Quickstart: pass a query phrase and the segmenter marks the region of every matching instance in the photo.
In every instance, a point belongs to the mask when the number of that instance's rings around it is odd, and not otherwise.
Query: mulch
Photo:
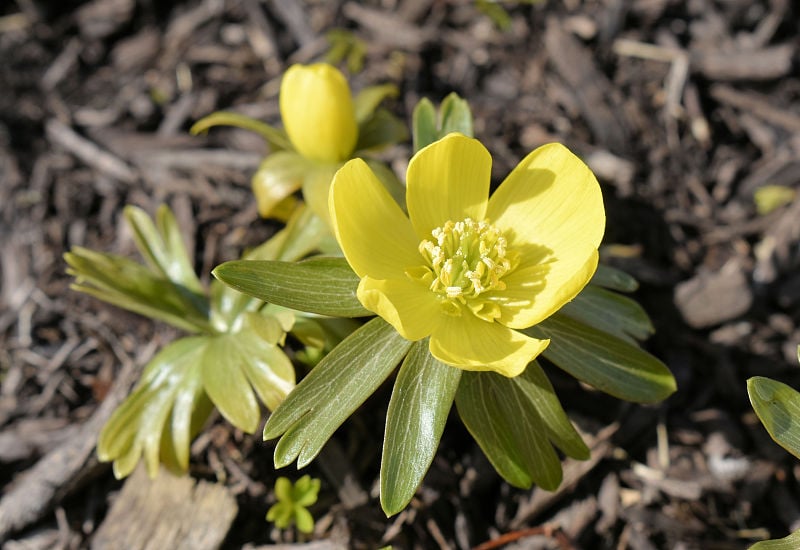
[[[276,476],[298,473],[272,469],[273,443],[239,432],[217,417],[193,445],[191,474],[177,490],[190,502],[201,494],[226,510],[204,537],[173,536],[198,548],[378,548],[481,548],[738,549],[800,527],[800,469],[796,461],[770,440],[749,407],[744,382],[751,375],[768,375],[800,388],[797,353],[800,327],[800,11],[790,0],[621,0],[505,3],[508,20],[492,20],[484,3],[461,0],[302,1],[282,0],[90,1],[18,0],[0,5],[0,474],[0,540],[4,548],[142,548],[148,539],[123,524],[147,513],[125,513],[126,502],[159,504],[163,496],[122,498],[138,486],[154,491],[140,471],[125,485],[93,457],[97,432],[153,354],[178,332],[71,291],[61,254],[76,246],[133,256],[133,240],[120,215],[126,203],[152,212],[164,201],[174,210],[205,282],[212,267],[270,236],[278,226],[258,217],[248,182],[265,151],[261,138],[237,129],[216,129],[204,138],[187,135],[192,122],[216,110],[229,109],[277,124],[280,75],[289,65],[323,59],[330,48],[327,32],[345,28],[364,44],[363,70],[350,76],[354,88],[392,81],[402,92],[388,107],[407,120],[420,97],[438,101],[453,90],[471,102],[476,134],[494,155],[493,177],[499,182],[524,154],[543,143],[560,140],[584,158],[603,184],[608,220],[603,260],[633,274],[642,283],[635,296],[651,314],[657,333],[645,346],[672,368],[679,391],[658,407],[623,403],[583,386],[554,368],[547,368],[562,402],[594,451],[589,462],[564,461],[565,481],[556,492],[513,489],[498,477],[455,416],[450,420],[433,466],[409,508],[388,520],[379,510],[376,484],[389,386],[382,388],[341,428],[309,471],[323,482],[312,539],[274,530],[264,519]],[[767,184],[798,190],[793,201],[765,215],[757,212],[752,194]],[[405,143],[381,155],[402,175],[411,150]],[[176,507],[191,533],[206,529]]]

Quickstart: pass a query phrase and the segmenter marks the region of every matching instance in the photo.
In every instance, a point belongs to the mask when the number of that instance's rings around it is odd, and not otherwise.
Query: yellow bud
[[[290,140],[298,152],[306,158],[324,162],[338,162],[346,160],[352,155],[358,136],[358,130],[352,97],[347,81],[340,71],[330,65],[321,63],[306,66],[302,65],[294,65],[288,69],[284,75],[280,92],[280,109],[283,123]]]

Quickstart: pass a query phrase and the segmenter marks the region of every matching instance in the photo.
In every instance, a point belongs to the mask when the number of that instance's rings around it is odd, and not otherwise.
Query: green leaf
[[[402,142],[408,140],[408,130],[406,124],[400,119],[385,109],[379,109],[359,125],[359,131],[358,140],[356,146],[356,151],[374,151],[393,144]]]
[[[299,260],[318,248],[324,237],[330,233],[324,222],[304,206],[297,209],[288,221],[285,227],[259,246],[245,253],[242,257],[246,260],[270,260],[293,261]],[[263,302],[212,279],[211,286],[211,318],[214,325],[221,332],[226,332],[237,322],[237,318],[242,312],[260,307]]]
[[[232,126],[252,131],[262,136],[267,142],[273,151],[280,150],[294,150],[294,149],[285,132],[265,123],[238,113],[220,111],[207,116],[196,122],[190,129],[191,134],[196,135],[207,132],[211,127],[218,126]]]
[[[556,314],[539,324],[523,331],[536,338],[551,338],[550,344],[543,353],[544,357],[576,378],[604,392],[621,399],[642,403],[651,403],[663,400],[676,390],[675,380],[668,368],[659,360],[647,352],[616,337],[560,314]]]
[[[275,409],[294,387],[295,374],[291,363],[280,348],[264,340],[253,331],[244,329],[238,333],[219,335],[209,339],[201,359],[202,378],[206,392],[225,418],[235,426],[248,433],[254,433],[260,421],[261,414],[253,389],[268,408]]]
[[[297,263],[273,261],[237,261],[227,262],[214,269],[213,275],[221,281],[239,291],[264,301],[303,311],[325,315],[345,317],[356,317],[373,315],[363,307],[356,296],[359,278],[352,270],[344,258],[317,257]]]
[[[146,262],[153,271],[160,274],[193,293],[202,296],[203,291],[202,286],[193,269],[191,260],[186,250],[176,221],[173,214],[167,206],[162,204],[159,208],[157,214],[158,229],[153,223],[150,217],[142,209],[132,206],[126,206],[124,210],[125,217],[132,229],[136,245]]]
[[[412,126],[413,148],[415,153],[416,152],[439,139],[437,124],[437,117],[436,110],[432,102],[428,98],[423,98],[418,102],[413,111],[412,118]]]
[[[750,550],[797,550],[800,546],[800,529],[785,537],[780,539],[769,540],[757,542],[748,549]]]
[[[473,120],[470,108],[468,102],[458,96],[455,92],[451,92],[442,102],[440,109],[440,121],[439,139],[453,132],[459,132],[469,137],[473,137]]]
[[[134,468],[143,454],[150,477],[154,477],[158,471],[159,453],[163,432],[166,428],[172,431],[172,444],[178,467],[185,469],[188,465],[189,442],[207,418],[210,411],[203,403],[198,364],[205,350],[206,337],[191,337],[178,340],[168,345],[150,361],[134,391],[114,412],[103,428],[98,440],[97,451],[100,461],[114,461],[114,473],[117,478],[126,477]],[[167,424],[171,413],[173,422]]]
[[[653,333],[654,329],[647,314],[637,302],[629,298],[593,285],[587,285],[573,301],[567,303],[561,308],[560,313],[575,320],[615,336],[633,345],[637,345],[637,340],[644,340]]]
[[[638,282],[632,277],[623,271],[603,264],[599,264],[595,273],[590,282],[591,284],[622,292],[633,292],[638,289]]]
[[[64,258],[69,267],[66,272],[76,278],[75,282],[70,286],[75,290],[89,294],[114,305],[167,323],[190,332],[213,332],[207,317],[207,311],[201,310],[199,300],[187,299],[188,289],[180,290],[176,284],[152,272],[141,264],[124,257],[105,253],[101,253],[80,247],[73,247],[70,252],[64,254]]]
[[[377,316],[353,333],[325,357],[270,416],[264,429],[264,440],[273,439],[283,434],[275,449],[275,467],[284,467],[296,459],[299,467],[304,467],[318,454],[322,447],[334,432],[377,388],[388,376],[408,350],[411,344],[400,336],[391,326]]]
[[[529,401],[533,403],[545,426],[549,439],[567,456],[580,460],[587,460],[590,456],[590,451],[570,421],[559,400],[548,378],[538,362],[534,361],[527,367],[523,373],[514,379],[518,386],[527,396]]]
[[[529,488],[533,482],[546,490],[555,490],[561,482],[562,474],[560,461],[548,438],[548,430],[531,396],[516,378],[508,378],[492,372],[477,372],[465,371],[462,376],[456,396],[456,403],[459,415],[466,426],[498,473],[512,485],[522,488]]]
[[[373,115],[381,102],[388,98],[397,97],[399,93],[397,86],[390,84],[384,84],[382,85],[370,86],[363,89],[354,97],[354,101],[355,117],[359,124],[363,123]]]
[[[263,217],[269,217],[278,204],[300,189],[307,174],[313,167],[309,161],[296,152],[290,151],[278,151],[271,154],[262,161],[251,179],[251,187],[256,198],[259,214]]]
[[[795,457],[800,458],[800,393],[787,385],[775,380],[764,377],[752,377],[747,382],[747,390],[753,409],[773,440]]]
[[[398,513],[409,503],[433,460],[461,377],[461,370],[444,364],[432,357],[428,349],[428,339],[415,342],[400,369],[388,408],[380,472],[381,488],[380,494],[382,507],[387,516]]]

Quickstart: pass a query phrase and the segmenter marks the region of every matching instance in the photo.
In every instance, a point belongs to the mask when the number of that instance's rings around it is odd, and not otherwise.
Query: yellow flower
[[[323,162],[339,162],[349,159],[355,148],[358,136],[358,127],[352,95],[345,77],[333,66],[321,63],[306,66],[294,65],[287,70],[282,81],[279,100],[281,115],[285,129],[292,144],[299,153],[306,158]]]
[[[364,306],[389,322],[404,338],[415,341],[430,336],[430,353],[440,361],[465,370],[490,370],[513,378],[550,343],[518,332],[547,318],[579,293],[594,273],[606,221],[600,188],[592,172],[573,154],[561,144],[548,144],[533,151],[516,167],[489,199],[491,155],[478,141],[459,134],[451,134],[419,151],[411,160],[407,173],[408,218],[391,198],[369,167],[360,159],[351,160],[338,171],[331,186],[329,203],[336,236],[350,265],[361,279],[356,295]]]

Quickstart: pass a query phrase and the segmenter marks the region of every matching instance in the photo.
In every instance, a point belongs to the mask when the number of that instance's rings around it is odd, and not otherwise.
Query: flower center
[[[475,221],[467,217],[463,221],[455,222],[449,220],[432,231],[432,239],[424,239],[418,247],[427,265],[409,269],[406,273],[410,277],[427,285],[429,289],[441,297],[443,307],[447,313],[459,315],[463,306],[467,306],[475,315],[490,321],[500,316],[499,306],[483,294],[489,291],[506,289],[502,277],[517,265],[517,255],[507,250],[507,241],[499,230],[486,221]]]

